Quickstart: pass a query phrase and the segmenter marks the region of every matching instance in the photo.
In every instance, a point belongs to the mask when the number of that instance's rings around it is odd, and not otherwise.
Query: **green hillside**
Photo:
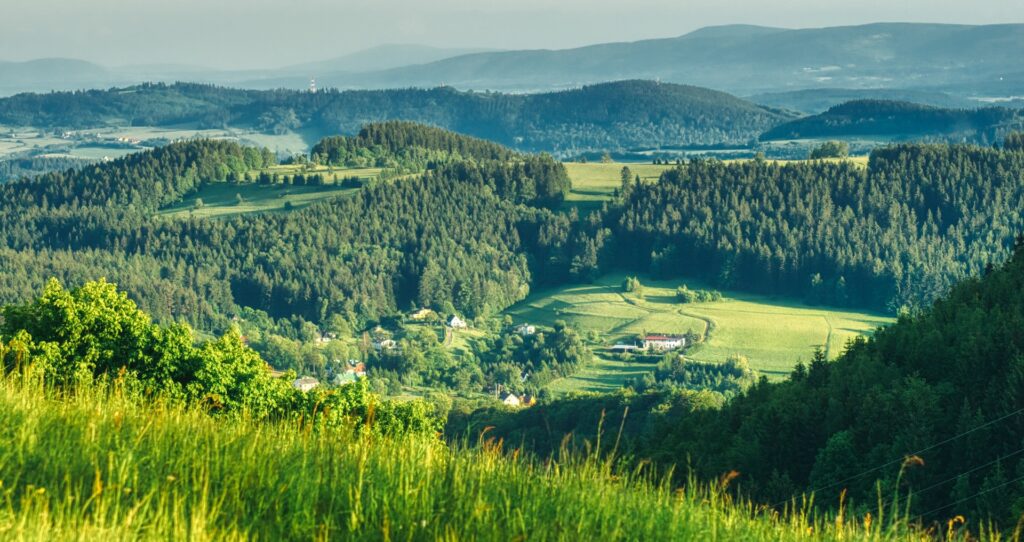
[[[772,128],[760,136],[762,141],[808,138],[827,138],[872,136],[882,138],[928,138],[958,142],[973,142],[987,144],[1000,141],[1007,133],[1024,128],[1024,115],[1019,110],[994,107],[975,109],[949,109],[906,102],[874,99],[861,99],[833,106],[823,113],[786,122]]]
[[[452,539],[497,540],[676,540],[827,541],[869,538],[880,541],[923,540],[922,535],[903,527],[886,527],[876,522],[866,529],[860,517],[847,517],[839,524],[829,516],[810,517],[800,512],[777,519],[756,515],[752,506],[731,499],[716,489],[695,487],[679,492],[644,473],[619,472],[605,456],[567,458],[554,466],[486,449],[467,449],[420,436],[384,438],[348,430],[322,431],[294,422],[261,423],[207,415],[200,411],[88,389],[64,399],[6,378],[0,381],[0,481],[0,538],[11,540],[239,540],[256,538],[279,540],[429,540]]]

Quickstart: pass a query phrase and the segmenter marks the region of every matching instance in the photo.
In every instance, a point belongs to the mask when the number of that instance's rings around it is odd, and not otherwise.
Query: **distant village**
[[[682,351],[689,345],[687,334],[646,333],[638,336],[629,341],[621,341],[604,348],[609,355],[661,356],[669,352]],[[349,359],[343,362],[337,359],[329,366],[326,377],[321,380],[311,375],[302,375],[293,379],[292,384],[295,389],[306,392],[322,386],[336,388],[353,383],[368,376],[366,360]],[[420,308],[409,313],[404,317],[408,325],[434,325],[443,329],[445,346],[451,346],[454,334],[471,328],[471,322],[457,314],[443,315],[429,308]],[[366,350],[379,354],[401,354],[402,343],[399,339],[400,328],[390,329],[378,325],[364,333],[361,343]],[[493,386],[493,399],[510,408],[527,408],[537,404],[538,397],[529,393],[518,393],[501,384]],[[506,325],[505,331],[525,338],[537,334],[539,330],[537,325],[527,322]],[[327,332],[318,336],[314,342],[319,346],[325,346],[339,339],[337,333]],[[276,376],[281,377],[286,373],[275,370]]]

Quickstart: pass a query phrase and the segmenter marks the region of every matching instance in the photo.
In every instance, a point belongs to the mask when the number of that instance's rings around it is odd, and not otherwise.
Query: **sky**
[[[472,47],[504,49],[565,48],[597,43],[677,36],[704,26],[741,23],[798,28],[899,21],[980,24],[1024,22],[1024,0],[617,0],[319,0],[0,0],[5,16],[0,19],[0,61],[55,57],[79,58],[110,66],[141,64],[186,64],[228,69],[273,67],[332,58],[380,44],[422,44],[444,47]]]

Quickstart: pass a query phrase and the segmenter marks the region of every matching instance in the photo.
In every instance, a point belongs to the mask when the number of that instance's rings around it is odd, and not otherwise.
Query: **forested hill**
[[[1000,141],[1007,133],[1024,128],[1024,114],[1017,110],[997,107],[989,107],[977,109],[948,109],[900,101],[872,100],[857,100],[834,106],[823,113],[783,123],[767,131],[761,136],[761,140],[871,136],[892,136],[906,138],[930,137],[941,140],[972,142],[986,144]]]
[[[850,511],[889,511],[905,506],[928,521],[964,516],[975,532],[991,519],[999,528],[1013,529],[1024,508],[1024,336],[1024,239],[1019,239],[1015,255],[1007,264],[965,281],[931,308],[856,342],[833,364],[818,357],[808,366],[798,366],[786,383],[759,383],[743,395],[722,406],[707,392],[664,392],[564,399],[516,413],[483,410],[466,419],[456,415],[448,424],[454,435],[475,434],[487,426],[487,436],[545,453],[556,452],[566,434],[592,439],[603,418],[605,427],[624,428],[618,448],[628,457],[651,460],[663,466],[689,464],[699,477],[712,478],[732,472],[738,475],[733,485],[764,503],[780,506],[802,492],[814,491],[816,505],[834,508],[844,500]],[[677,468],[675,473],[685,478],[687,471]]]
[[[349,197],[330,200],[291,213],[254,215],[226,220],[192,219],[171,220],[154,214],[158,208],[178,200],[207,183],[244,182],[244,174],[273,160],[270,153],[224,141],[189,141],[78,170],[52,174],[0,186],[0,301],[21,301],[50,275],[72,284],[105,276],[126,288],[142,307],[162,321],[184,320],[204,329],[224,329],[230,316],[245,308],[263,310],[274,317],[321,323],[332,316],[357,328],[417,304],[471,317],[493,313],[525,297],[535,283],[567,276],[577,244],[570,218],[547,209],[560,203],[570,185],[563,165],[547,156],[516,155],[493,144],[407,123],[368,125],[361,136],[337,141],[363,159],[401,164],[422,159],[429,169],[410,178],[373,182]]]
[[[1017,136],[1008,138],[1002,149],[966,145],[914,144],[898,145],[874,151],[866,170],[849,162],[808,161],[781,165],[763,160],[727,163],[715,160],[698,160],[664,173],[659,182],[627,186],[622,203],[609,209],[604,220],[615,236],[615,261],[663,276],[698,276],[723,287],[803,297],[809,302],[892,310],[927,306],[955,283],[1005,258],[1015,236],[1024,229],[1024,156]]]
[[[240,127],[272,132],[298,130],[323,136],[357,133],[365,123],[393,119],[426,123],[528,151],[571,152],[679,145],[744,143],[792,116],[719,92],[701,88],[644,81],[623,81],[552,93],[524,95],[459,91],[449,88],[354,91],[323,90],[316,93],[283,90],[265,91],[242,90],[192,84],[152,84],[120,89],[19,95],[0,100],[0,124],[51,129],[91,128],[113,124],[161,126],[191,124],[201,127]]]

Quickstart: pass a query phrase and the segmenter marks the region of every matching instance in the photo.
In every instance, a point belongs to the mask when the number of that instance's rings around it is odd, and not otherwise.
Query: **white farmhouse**
[[[685,337],[681,335],[648,335],[644,337],[643,348],[648,350],[663,351],[668,351],[677,349],[685,346]]]

